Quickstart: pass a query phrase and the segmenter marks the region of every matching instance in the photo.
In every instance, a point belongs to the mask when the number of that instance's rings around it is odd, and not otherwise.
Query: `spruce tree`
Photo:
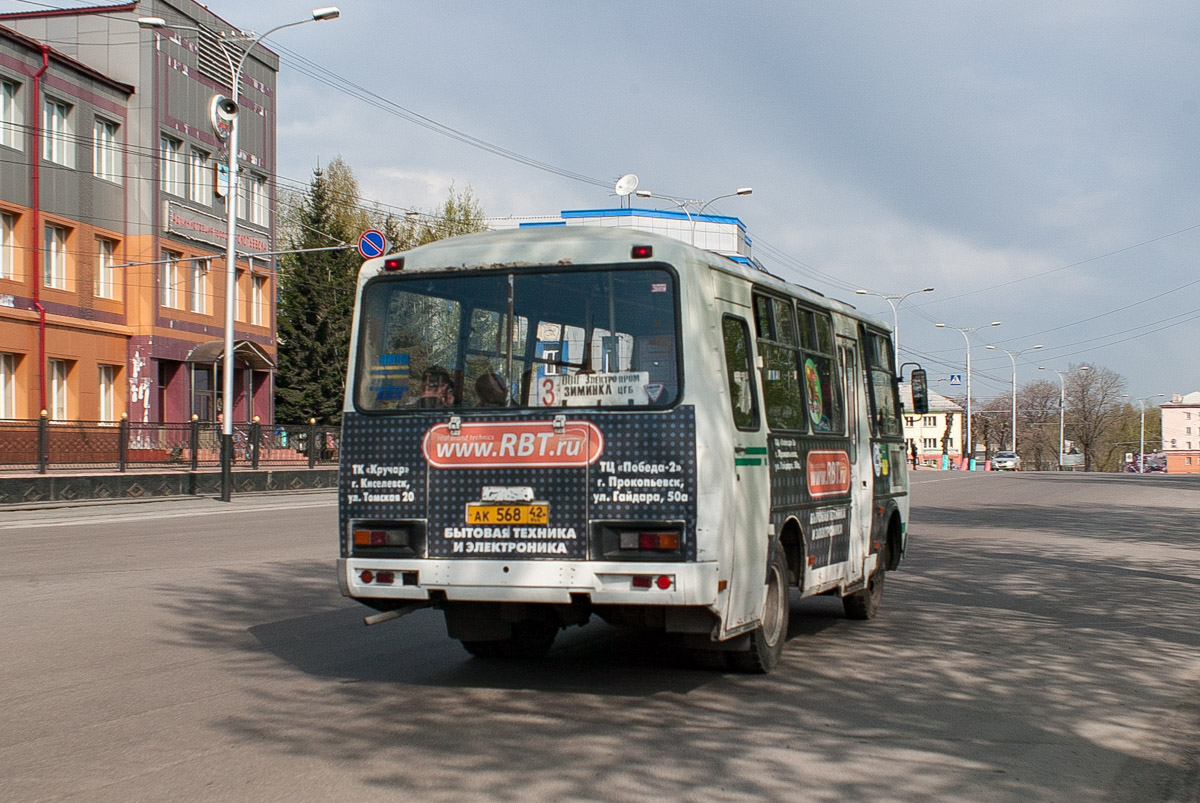
[[[331,251],[309,251],[285,256],[280,262],[278,313],[278,369],[276,379],[276,417],[281,422],[305,422],[314,417],[321,424],[340,424],[355,284],[361,261],[353,246]],[[316,168],[307,196],[301,201],[291,248],[299,250],[346,246],[359,237],[362,216],[357,207],[357,186],[348,167],[338,159],[325,170]]]

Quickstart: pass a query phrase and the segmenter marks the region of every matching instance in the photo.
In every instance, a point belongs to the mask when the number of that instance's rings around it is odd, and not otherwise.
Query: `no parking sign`
[[[377,230],[372,229],[366,231],[361,234],[358,242],[358,251],[364,259],[369,259],[381,256],[387,251],[388,243],[384,234]]]

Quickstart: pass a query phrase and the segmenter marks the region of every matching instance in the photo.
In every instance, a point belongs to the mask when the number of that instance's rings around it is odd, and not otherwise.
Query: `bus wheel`
[[[737,671],[762,674],[770,672],[777,664],[782,654],[787,637],[789,618],[789,605],[788,564],[782,547],[776,542],[771,543],[766,576],[766,600],[761,624],[750,634],[750,647],[744,651],[727,653],[730,666]]]
[[[472,655],[481,658],[537,658],[546,655],[550,649],[557,635],[558,628],[540,621],[532,620],[523,620],[512,623],[512,633],[508,638],[489,641],[460,640],[460,644]]]
[[[844,612],[848,618],[856,620],[871,620],[877,615],[881,602],[886,571],[882,563],[886,555],[880,554],[879,559],[880,563],[870,577],[866,588],[843,597]]]

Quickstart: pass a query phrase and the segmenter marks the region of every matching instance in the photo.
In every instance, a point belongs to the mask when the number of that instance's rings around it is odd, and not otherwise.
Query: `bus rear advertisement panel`
[[[507,417],[477,416],[451,427],[448,416],[423,413],[394,418],[346,413],[343,425],[343,454],[347,455],[339,480],[342,557],[382,554],[369,545],[355,549],[352,529],[356,521],[422,522],[425,533],[424,558],[610,559],[622,553],[619,542],[606,545],[604,522],[672,522],[678,527],[673,547],[651,550],[656,560],[695,560],[696,480],[695,417],[692,407],[683,405],[673,410],[650,414],[576,412],[557,424],[546,412],[528,411]]]

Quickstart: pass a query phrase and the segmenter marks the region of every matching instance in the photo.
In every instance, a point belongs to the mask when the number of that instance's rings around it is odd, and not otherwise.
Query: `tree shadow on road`
[[[804,790],[825,790],[829,799],[979,798],[1014,800],[1103,796],[1109,777],[1095,767],[1125,767],[1151,785],[1175,772],[1177,759],[1169,744],[1127,745],[1123,736],[1170,710],[1200,645],[1194,626],[1198,596],[1193,584],[1059,554],[1042,561],[1029,549],[1017,559],[995,539],[975,549],[926,537],[890,581],[881,618],[863,624],[843,620],[837,599],[793,601],[793,625],[782,668],[769,677],[708,673],[687,668],[653,640],[596,623],[564,635],[546,660],[505,663],[471,659],[446,635],[438,613],[428,610],[376,628],[362,627],[363,609],[338,598],[327,564],[292,563],[224,572],[205,587],[162,587],[179,642],[224,656],[231,674],[255,694],[256,703],[216,724],[235,738],[274,745],[283,753],[350,765],[366,784],[428,798],[638,798],[698,790],[708,799],[793,799]]]

